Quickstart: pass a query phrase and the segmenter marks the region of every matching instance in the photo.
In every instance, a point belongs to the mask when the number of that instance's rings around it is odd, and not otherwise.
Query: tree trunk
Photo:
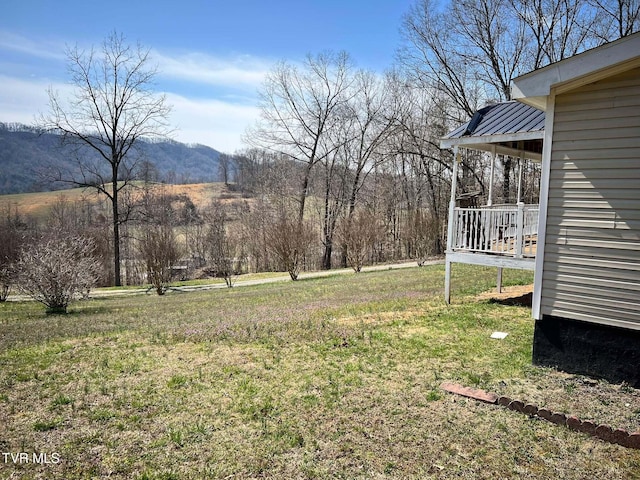
[[[359,184],[363,166],[362,164],[358,164],[358,167],[356,168],[355,175],[353,182],[351,186],[351,190],[349,200],[349,207],[346,221],[347,223],[347,229],[349,229],[351,225],[351,220],[353,216],[355,209]],[[345,242],[342,246],[342,250],[341,255],[342,255],[341,264],[342,268],[346,268],[348,264],[348,246]]]
[[[119,221],[118,191],[117,178],[117,170],[114,169],[115,171],[113,175],[112,190],[113,229],[114,269],[114,286],[121,286],[120,253],[120,244]]]
[[[303,222],[304,218],[304,214],[305,208],[306,198],[308,194],[309,181],[311,173],[312,168],[314,163],[312,161],[308,161],[307,166],[301,187],[299,203],[298,221],[298,225],[301,226]]]
[[[329,239],[325,238],[325,245],[322,263],[322,269],[327,270],[331,270],[332,266],[332,246],[333,248],[332,241]]]
[[[322,270],[331,270],[332,266],[332,249],[334,225],[336,223],[332,221],[332,215],[330,202],[331,184],[330,174],[325,177],[324,207],[323,236],[324,252],[322,262]]]

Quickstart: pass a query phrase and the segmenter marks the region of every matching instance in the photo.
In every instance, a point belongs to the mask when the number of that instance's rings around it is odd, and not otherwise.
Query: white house
[[[563,370],[602,377],[615,382],[625,382],[640,388],[640,32],[521,76],[513,81],[512,96],[515,100],[544,111],[544,119],[539,215],[536,240],[533,315],[535,322],[533,361],[537,364],[557,367]]]
[[[544,110],[546,114],[541,187],[540,214],[534,290],[533,315],[536,321],[533,359],[536,363],[603,377],[640,386],[640,32],[514,79],[512,91],[513,98]]]

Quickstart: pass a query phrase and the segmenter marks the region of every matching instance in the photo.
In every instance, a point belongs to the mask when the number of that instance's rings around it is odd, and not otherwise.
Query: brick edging
[[[539,408],[535,405],[516,400],[479,389],[470,388],[462,385],[450,382],[445,382],[440,386],[443,390],[487,403],[500,405],[514,411],[541,418],[557,425],[565,426],[572,430],[584,433],[610,443],[617,444],[629,448],[640,449],[640,432],[634,432],[630,433],[623,429],[614,429],[608,425],[595,423],[587,420],[583,421],[575,416],[568,416],[564,413],[554,412],[545,408]]]

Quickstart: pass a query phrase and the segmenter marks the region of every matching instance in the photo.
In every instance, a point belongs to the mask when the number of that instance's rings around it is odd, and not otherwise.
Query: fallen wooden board
[[[483,390],[466,387],[462,385],[450,382],[444,382],[441,386],[442,389],[448,392],[460,395],[487,403],[496,404],[499,397],[495,393],[487,392]]]

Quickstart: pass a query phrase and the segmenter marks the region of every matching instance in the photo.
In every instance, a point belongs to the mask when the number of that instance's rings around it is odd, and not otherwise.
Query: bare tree
[[[516,21],[525,27],[526,54],[523,59],[523,67],[530,71],[550,63],[556,62],[602,43],[603,39],[597,37],[599,12],[586,0],[518,0],[513,3],[513,10],[517,16]]]
[[[584,0],[519,0],[512,2],[505,0],[467,0],[437,4],[431,0],[419,0],[404,18],[403,29],[406,44],[399,57],[400,62],[418,83],[443,91],[454,103],[461,113],[471,116],[485,102],[509,100],[511,80],[522,73],[565,58],[602,42],[595,34],[598,12]],[[619,0],[625,2],[638,0]]]
[[[339,236],[343,244],[347,245],[347,260],[348,264],[356,273],[360,272],[365,263],[367,258],[371,253],[376,242],[381,236],[382,227],[373,212],[366,209],[360,209],[348,221],[343,223],[339,231]]]
[[[344,148],[348,166],[351,175],[348,198],[348,207],[345,221],[350,222],[355,211],[359,193],[363,186],[369,174],[377,168],[388,158],[389,150],[388,142],[397,125],[396,119],[397,111],[394,106],[390,89],[386,80],[378,77],[370,72],[360,71],[356,77],[354,88],[354,93],[348,104],[347,118],[349,118],[350,132],[349,139]],[[343,250],[348,247],[343,242]],[[349,255],[343,251],[345,258]]]
[[[228,186],[232,175],[233,157],[225,153],[221,153],[219,157],[219,163],[218,170],[221,177],[224,182],[225,186]]]
[[[442,92],[432,88],[421,88],[407,80],[400,72],[393,72],[388,75],[387,83],[394,105],[396,127],[390,140],[390,149],[394,154],[394,158],[389,163],[393,168],[393,172],[402,193],[410,232],[415,231],[413,226],[420,216],[430,218],[430,224],[434,228],[432,250],[439,255],[444,250],[444,239],[442,235],[448,204],[452,169],[450,152],[439,148],[439,141],[451,127],[448,120],[447,110],[451,107],[451,102]],[[412,251],[410,244],[407,253],[410,257],[422,255]],[[413,235],[409,235],[410,242],[417,245]],[[421,213],[421,209],[427,209],[429,214]]]
[[[192,217],[188,219],[181,228],[181,232],[184,239],[184,243],[186,251],[196,268],[203,267],[207,261],[208,252],[207,238],[206,240],[207,233],[205,224],[200,214],[196,217]]]
[[[6,301],[10,292],[12,286],[15,282],[14,264],[5,264],[0,267],[0,302]]]
[[[427,212],[417,208],[409,217],[408,222],[408,239],[411,241],[412,247],[408,254],[410,257],[415,258],[419,266],[422,266],[430,256],[442,254],[442,240],[440,236],[443,229],[441,224]]]
[[[349,178],[349,166],[344,154],[344,148],[340,148],[324,159],[322,165],[321,186],[318,188],[322,191],[323,199],[322,203],[318,202],[318,208],[322,226],[322,242],[324,249],[322,261],[322,269],[329,270],[332,266],[332,258],[334,242],[334,237],[338,220],[343,214],[344,207],[348,198]]]
[[[180,251],[172,226],[165,224],[158,225],[149,225],[145,227],[139,240],[139,250],[146,267],[148,280],[155,289],[158,295],[164,295],[166,292],[171,281],[173,272],[172,268],[180,256]]]
[[[271,221],[268,225],[266,231],[268,247],[274,256],[277,257],[281,264],[288,273],[293,281],[297,280],[300,272],[304,264],[305,257],[315,237],[312,227],[307,221],[299,222],[284,210],[280,208],[280,212]]]
[[[458,123],[465,115],[470,117],[478,108],[482,91],[478,82],[476,68],[465,58],[461,54],[465,44],[451,27],[455,22],[450,13],[433,0],[418,0],[404,17],[402,27],[405,44],[399,53],[399,61],[413,84],[426,88],[434,88],[444,93],[452,102],[455,107],[450,113]]]
[[[163,295],[166,291],[174,273],[173,269],[182,252],[175,231],[176,226],[179,222],[179,216],[173,205],[178,198],[166,191],[164,185],[153,188],[148,186],[144,190],[137,209],[139,214],[138,221],[132,236],[136,236],[137,242],[137,249],[146,270],[147,279],[155,289],[158,295]]]
[[[236,233],[243,255],[247,262],[247,268],[250,272],[271,271],[275,271],[278,267],[274,261],[272,251],[269,245],[269,233],[272,229],[271,227],[273,214],[271,205],[265,196],[259,196],[255,201],[250,204],[246,202],[239,206],[236,212],[238,221]]]
[[[475,82],[482,81],[485,91],[488,85],[492,87],[482,95],[486,99],[509,100],[511,95],[510,90],[511,79],[522,70],[521,60],[525,49],[524,27],[519,22],[513,22],[513,15],[505,14],[510,8],[510,0],[466,0],[461,2],[452,2],[449,12],[452,18],[453,29],[464,48],[458,52],[466,63],[467,68],[472,68],[476,77]]]
[[[304,166],[298,194],[298,208],[297,221],[300,227],[304,220],[305,205],[309,190],[311,173],[315,165],[326,157],[338,147],[329,139],[329,133],[339,119],[352,80],[350,59],[345,52],[337,54],[323,54],[315,56],[308,56],[302,68],[283,62],[279,64],[268,74],[260,95],[261,119],[255,128],[247,132],[246,141],[251,145],[283,154]]]
[[[216,275],[224,278],[226,284],[230,289],[233,285],[233,277],[237,270],[238,261],[236,236],[231,234],[227,214],[224,209],[224,207],[220,202],[216,202],[212,206],[207,216],[208,224],[208,229],[206,237],[209,255],[209,262]]]
[[[116,285],[121,285],[120,264],[120,227],[127,219],[127,212],[121,212],[120,193],[127,188],[134,177],[136,163],[135,146],[141,138],[161,137],[169,134],[167,119],[170,111],[165,96],[155,94],[152,89],[156,71],[150,64],[149,50],[138,45],[134,47],[127,44],[123,36],[114,32],[104,40],[101,51],[85,51],[76,47],[68,49],[67,54],[72,83],[75,88],[73,96],[68,101],[49,88],[49,113],[41,117],[40,123],[44,129],[60,133],[64,142],[78,146],[76,171],[62,171],[52,172],[55,180],[77,186],[94,188],[110,200],[112,211],[114,277]]]
[[[588,0],[590,4],[596,8],[600,22],[600,29],[596,33],[601,40],[606,41],[616,38],[628,36],[640,30],[640,0]]]
[[[42,240],[23,252],[18,265],[18,284],[21,290],[37,301],[43,303],[47,308],[47,313],[66,313],[68,305],[76,295],[87,295],[89,291],[96,283],[99,265],[94,256],[94,246],[92,240],[79,236],[70,236],[54,235]]]

